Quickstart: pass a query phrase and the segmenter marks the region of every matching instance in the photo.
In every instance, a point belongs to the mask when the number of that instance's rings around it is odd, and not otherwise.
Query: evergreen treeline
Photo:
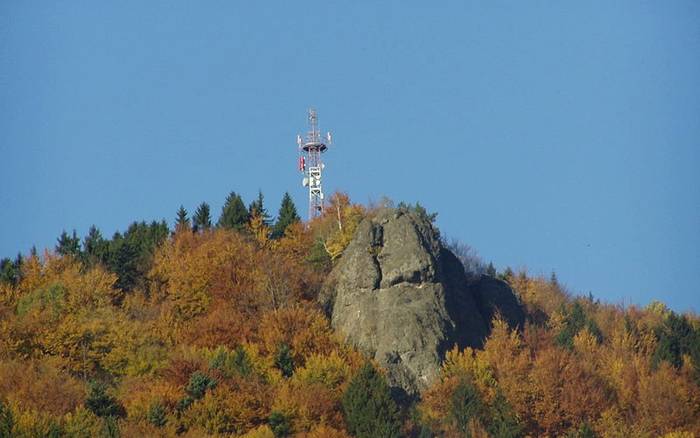
[[[514,288],[527,312],[527,324],[518,332],[496,317],[483,349],[449,350],[439,376],[421,398],[408,405],[395,402],[382,371],[337,337],[315,301],[320,285],[349,242],[359,222],[373,210],[351,203],[347,195],[335,194],[330,201],[329,214],[302,225],[291,198],[285,194],[275,221],[269,215],[261,193],[247,207],[242,198],[232,191],[214,222],[208,203],[201,203],[191,215],[183,205],[175,211],[172,231],[165,222],[135,222],[108,240],[93,226],[81,240],[75,232],[60,234],[55,248],[40,255],[36,250],[0,262],[0,437],[176,436],[317,437],[484,437],[565,436],[569,437],[690,436],[700,432],[700,322],[696,316],[679,314],[656,302],[644,308],[608,305],[589,297],[571,297],[554,276],[545,279],[481,263],[466,244],[449,244],[475,273],[501,278]],[[434,219],[423,207],[402,205]]]
[[[145,276],[150,268],[154,252],[171,233],[164,219],[159,222],[133,222],[124,233],[116,232],[111,239],[105,239],[100,231],[95,225],[91,226],[86,236],[81,240],[74,229],[70,235],[64,230],[57,239],[54,252],[61,256],[71,256],[82,262],[86,269],[101,264],[117,275],[116,287],[124,292],[128,292],[139,286],[143,287]],[[243,199],[236,192],[231,192],[227,197],[215,227],[246,233],[250,231],[251,221],[259,220],[261,225],[267,229],[267,238],[278,239],[282,237],[288,226],[301,220],[289,193],[284,194],[276,221],[273,223],[264,203],[264,196],[260,191],[257,198],[246,208]],[[203,201],[197,208],[191,219],[187,210],[181,205],[176,213],[173,232],[187,230],[197,233],[212,230],[212,221],[209,204]],[[15,285],[20,281],[23,256],[19,253],[15,259],[6,258],[0,259],[0,282]],[[36,249],[31,251],[36,255]]]

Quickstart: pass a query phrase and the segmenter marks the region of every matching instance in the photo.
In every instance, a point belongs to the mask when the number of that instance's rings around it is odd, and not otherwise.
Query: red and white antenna
[[[326,151],[332,140],[330,131],[322,138],[318,125],[318,119],[316,110],[312,108],[308,112],[308,116],[309,130],[305,136],[297,135],[297,143],[300,154],[299,163],[299,170],[304,174],[302,185],[309,188],[309,211],[308,216],[310,220],[321,215],[323,211],[324,203],[324,194],[322,188],[322,172],[325,166],[320,155]]]

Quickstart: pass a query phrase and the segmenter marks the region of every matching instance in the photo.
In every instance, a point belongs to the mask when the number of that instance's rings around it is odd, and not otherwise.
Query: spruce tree
[[[197,209],[193,218],[193,232],[205,231],[210,229],[212,225],[210,213],[210,207],[208,203],[202,202]]]
[[[291,429],[290,420],[283,412],[277,411],[272,411],[268,419],[269,426],[272,431],[275,438],[286,437],[290,435]]]
[[[137,286],[145,285],[145,277],[150,268],[155,251],[167,238],[169,231],[165,221],[158,222],[153,221],[149,224],[142,222],[133,222],[124,234],[115,233],[109,245],[109,253],[107,265],[111,271],[117,274],[118,278],[115,286],[125,291],[133,290]]]
[[[276,223],[275,224],[272,231],[272,238],[276,239],[281,238],[289,225],[301,221],[295,206],[288,192],[286,191],[282,200]]]
[[[292,376],[294,372],[295,367],[293,359],[289,345],[285,344],[281,344],[278,349],[275,359],[275,367],[279,369],[284,377],[288,378]]]
[[[109,254],[109,242],[103,238],[102,234],[96,226],[92,225],[83,241],[83,263],[87,266],[93,266],[100,262],[105,263],[107,262]]]
[[[469,426],[470,420],[475,419],[479,419],[483,414],[484,406],[477,389],[471,381],[465,379],[456,387],[451,397],[450,404],[450,414],[457,427],[465,437],[471,437]]]
[[[177,212],[176,222],[175,227],[176,232],[183,230],[190,230],[190,220],[188,217],[188,213],[186,209],[181,205]]]
[[[662,325],[656,328],[654,332],[657,342],[656,348],[652,356],[652,365],[656,368],[662,361],[666,361],[678,369],[682,366],[684,361],[683,357],[686,356],[690,358],[690,362],[693,366],[695,370],[695,377],[696,381],[700,382],[700,328],[695,328],[685,315],[679,315],[674,312],[670,312],[666,317]]]
[[[125,415],[124,409],[116,398],[107,393],[107,386],[103,383],[95,381],[91,381],[88,386],[88,393],[84,403],[86,408],[93,412],[97,417],[120,417]]]
[[[249,215],[251,218],[257,216],[261,217],[264,225],[266,226],[270,226],[270,216],[268,212],[264,206],[264,197],[261,191],[259,191],[257,199],[252,202],[249,206]]]
[[[225,203],[222,208],[222,212],[217,224],[218,227],[228,229],[239,231],[244,231],[249,218],[248,212],[242,199],[239,195],[234,192],[231,192],[226,199]]]
[[[12,285],[17,285],[21,279],[21,270],[23,261],[23,257],[19,253],[17,257],[14,262],[9,258],[5,258],[0,261],[0,283],[4,283]]]
[[[487,424],[487,429],[491,436],[499,438],[517,438],[523,435],[521,426],[518,422],[517,416],[503,394],[499,391],[496,396],[485,420]]]
[[[12,437],[13,430],[14,424],[14,420],[12,412],[9,407],[4,404],[0,399],[0,438],[8,438]]]
[[[397,407],[390,395],[390,389],[384,377],[378,373],[370,363],[366,363],[351,380],[342,398],[342,404],[345,421],[349,432],[358,438],[399,438],[401,424]]]
[[[15,283],[15,274],[14,265],[10,258],[3,258],[0,262],[0,283],[4,283],[14,285]]]
[[[65,229],[57,240],[56,251],[59,254],[63,256],[69,255],[75,257],[80,257],[80,240],[77,235],[75,230],[73,230],[72,235],[69,236]]]

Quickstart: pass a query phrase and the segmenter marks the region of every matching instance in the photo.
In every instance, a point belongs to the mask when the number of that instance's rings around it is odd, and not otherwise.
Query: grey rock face
[[[510,287],[506,282],[484,275],[482,275],[478,280],[469,286],[476,300],[482,315],[489,322],[498,314],[513,328],[517,327],[522,328],[525,321],[525,313],[520,303]]]
[[[491,300],[489,291],[480,292],[479,282],[468,286],[462,265],[450,251],[443,248],[431,223],[412,210],[398,209],[384,209],[361,223],[352,241],[324,284],[319,299],[331,319],[332,326],[361,351],[385,368],[391,385],[413,396],[430,384],[436,377],[445,352],[456,344],[461,348],[468,346],[479,347],[488,333],[490,319],[500,301],[512,304],[522,312],[512,292],[504,282],[506,290],[499,289],[499,300]],[[507,299],[509,293],[513,302]]]

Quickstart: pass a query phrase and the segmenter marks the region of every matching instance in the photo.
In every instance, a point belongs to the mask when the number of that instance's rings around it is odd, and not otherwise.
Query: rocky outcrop
[[[481,315],[485,320],[490,321],[498,314],[513,328],[522,328],[525,321],[525,313],[519,301],[510,287],[507,283],[498,279],[485,275],[481,275],[477,280],[469,285],[469,289],[474,296],[480,310]]]
[[[330,317],[333,327],[361,351],[385,367],[391,385],[413,396],[430,384],[437,375],[444,353],[455,345],[479,347],[488,333],[490,320],[496,312],[502,313],[507,320],[515,325],[523,322],[522,310],[507,284],[485,276],[468,285],[463,266],[456,256],[441,245],[437,232],[427,218],[412,209],[396,209],[383,209],[361,223],[352,241],[324,284],[319,299]]]

